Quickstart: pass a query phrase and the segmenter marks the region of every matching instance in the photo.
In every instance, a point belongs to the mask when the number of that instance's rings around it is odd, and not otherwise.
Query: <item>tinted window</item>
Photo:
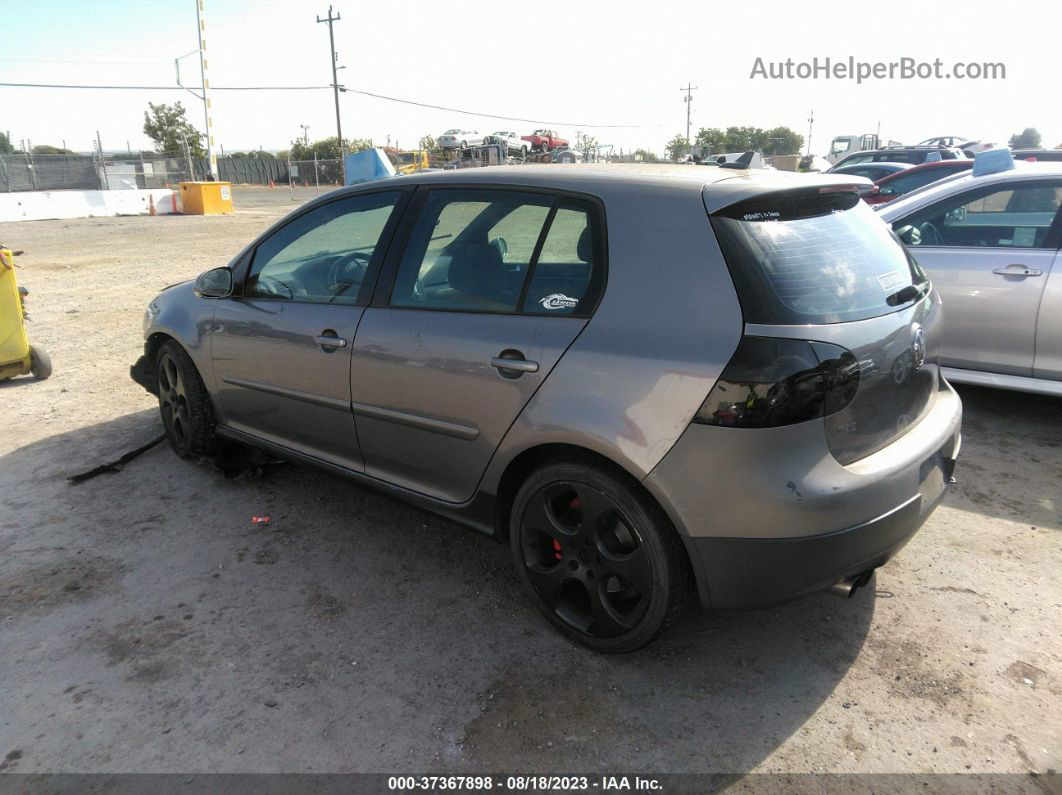
[[[872,180],[876,180],[893,172],[887,168],[882,168],[868,164],[858,166],[841,168],[836,170],[837,173],[841,173],[868,178]]]
[[[954,169],[936,168],[931,168],[925,170],[899,176],[880,186],[880,195],[897,195],[906,193],[955,173]]]
[[[821,324],[863,319],[886,314],[896,309],[886,302],[887,297],[924,278],[891,231],[855,193],[811,194],[795,193],[738,204],[712,216],[712,223],[735,284],[746,322],[769,324]]]
[[[1018,248],[1044,247],[1051,226],[1062,200],[1062,183],[1036,183],[1014,187],[979,190],[946,200],[895,223],[894,227],[905,242],[913,246],[964,246]]]
[[[539,257],[533,268],[523,306],[523,312],[536,314],[568,315],[583,312],[590,308],[583,303],[588,297],[592,278],[595,274],[597,242],[594,238],[594,230],[587,208],[576,205],[562,204],[557,210],[544,241]]]
[[[261,242],[256,250],[245,288],[246,296],[333,303],[354,303],[357,299],[382,233],[401,194],[394,192],[352,197],[322,205],[298,217]]]
[[[391,305],[410,307],[475,310],[489,312],[515,312],[536,245],[554,200],[551,196],[503,191],[437,190],[430,193],[415,224],[402,260],[391,297]]]

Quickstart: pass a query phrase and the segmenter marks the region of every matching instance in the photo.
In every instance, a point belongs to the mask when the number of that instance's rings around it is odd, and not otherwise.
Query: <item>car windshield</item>
[[[449,129],[444,132],[444,135],[452,135],[459,134],[461,130],[457,129]]]
[[[850,141],[847,139],[835,139],[832,143],[830,151],[830,155],[839,155],[849,150],[850,146]]]

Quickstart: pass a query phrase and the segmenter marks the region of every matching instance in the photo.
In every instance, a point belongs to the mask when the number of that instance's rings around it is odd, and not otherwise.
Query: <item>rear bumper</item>
[[[961,401],[943,380],[930,410],[919,423],[885,449],[846,466],[839,463],[828,451],[821,421],[768,429],[739,429],[692,425],[644,482],[668,512],[683,537],[695,572],[702,603],[715,608],[764,607],[827,588],[843,579],[883,564],[909,540],[944,496],[960,447]]]
[[[945,494],[942,490],[935,501],[926,505],[920,494],[889,513],[856,527],[817,536],[787,539],[725,538],[687,538],[687,548],[702,581],[707,583],[711,606],[715,608],[763,608],[826,589],[844,579],[881,566],[896,554],[914,535]]]

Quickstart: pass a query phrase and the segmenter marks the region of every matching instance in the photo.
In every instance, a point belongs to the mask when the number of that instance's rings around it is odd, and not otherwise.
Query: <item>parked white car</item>
[[[486,138],[486,143],[497,143],[504,144],[508,155],[523,157],[527,157],[530,145],[527,141],[523,141],[517,133],[513,131],[494,131]]]
[[[443,149],[466,148],[481,145],[486,142],[486,137],[474,130],[455,128],[446,131],[439,137],[438,142]]]

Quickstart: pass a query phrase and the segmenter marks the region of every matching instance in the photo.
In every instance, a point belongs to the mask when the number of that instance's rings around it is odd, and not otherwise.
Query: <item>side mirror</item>
[[[194,291],[197,296],[215,298],[227,297],[232,294],[234,284],[232,272],[228,267],[220,267],[206,271],[198,276],[194,284]]]
[[[908,245],[919,245],[921,242],[921,235],[918,229],[911,225],[906,225],[895,230],[896,235],[904,243]]]

